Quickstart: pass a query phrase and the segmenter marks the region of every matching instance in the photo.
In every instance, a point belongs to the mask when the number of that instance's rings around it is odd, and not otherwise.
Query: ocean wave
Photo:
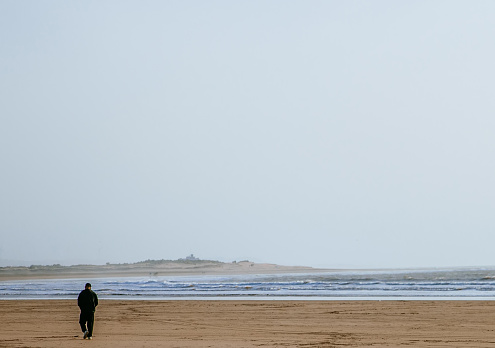
[[[264,296],[325,297],[358,297],[365,296],[376,297],[393,295],[399,297],[447,296],[460,297],[495,297],[495,270],[485,270],[438,271],[364,272],[343,272],[300,274],[252,275],[218,276],[156,277],[145,278],[141,277],[94,279],[89,279],[95,291],[104,298],[138,297],[163,298],[185,297]],[[51,298],[72,298],[77,296],[83,283],[81,280],[53,280],[12,281],[0,282],[0,298],[42,297]]]

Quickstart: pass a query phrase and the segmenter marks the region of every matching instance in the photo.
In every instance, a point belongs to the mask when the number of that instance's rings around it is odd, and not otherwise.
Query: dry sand
[[[495,302],[487,301],[209,301],[128,301],[102,300],[97,310],[94,337],[93,341],[83,340],[78,324],[78,309],[75,301],[41,300],[2,300],[0,304],[0,347],[187,347],[380,347],[412,346],[417,347],[495,347]]]

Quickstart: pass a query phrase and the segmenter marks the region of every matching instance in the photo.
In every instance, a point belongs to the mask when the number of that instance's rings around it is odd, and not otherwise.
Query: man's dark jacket
[[[96,294],[96,293],[89,289],[82,290],[78,297],[78,305],[82,312],[94,312],[96,307],[98,304],[98,298]]]

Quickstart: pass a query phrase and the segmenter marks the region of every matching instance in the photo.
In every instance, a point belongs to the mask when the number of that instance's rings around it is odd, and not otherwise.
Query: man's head
[[[85,285],[85,289],[91,289],[91,284],[90,283],[86,283]]]

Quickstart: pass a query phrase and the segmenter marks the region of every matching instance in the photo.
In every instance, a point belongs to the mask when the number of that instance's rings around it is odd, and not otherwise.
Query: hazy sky
[[[228,261],[248,259],[257,262],[330,267],[423,267],[495,265],[495,97],[495,1],[11,1],[1,0],[0,5],[0,264],[133,262],[148,259],[176,259],[192,253],[201,258]]]

